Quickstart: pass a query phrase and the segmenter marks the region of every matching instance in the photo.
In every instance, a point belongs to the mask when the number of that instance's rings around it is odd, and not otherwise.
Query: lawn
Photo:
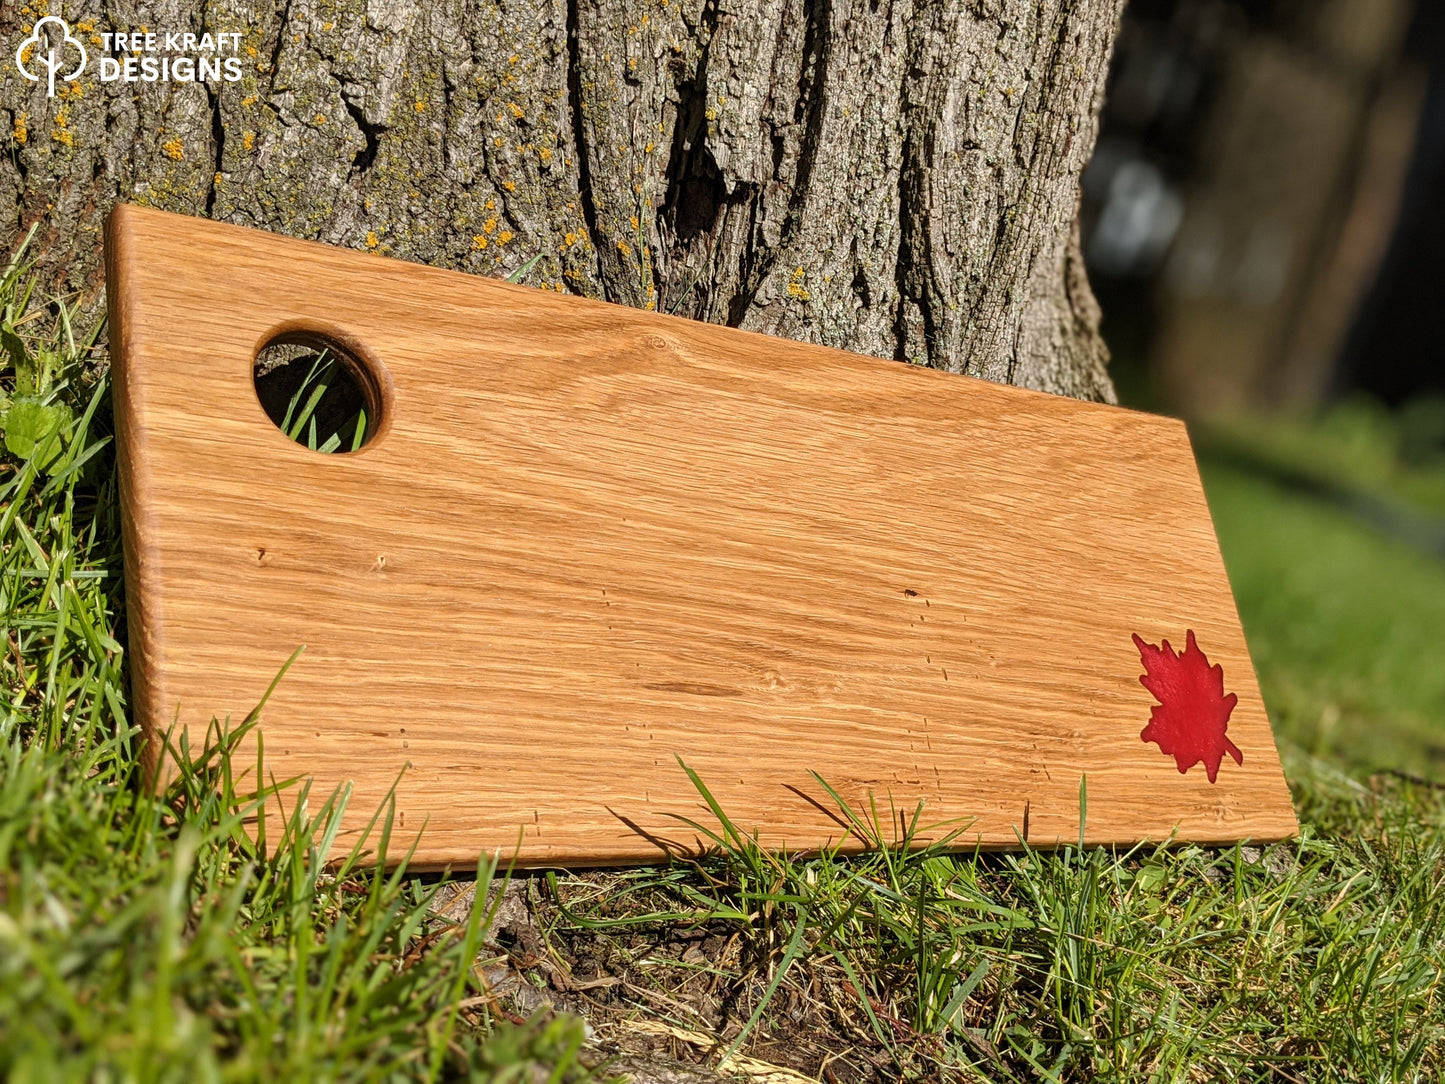
[[[228,753],[249,719],[176,742],[183,769],[163,795],[142,788],[137,735],[127,720],[117,511],[104,354],[65,306],[35,298],[14,266],[0,284],[6,450],[0,456],[0,575],[5,703],[0,722],[0,1074],[11,1080],[576,1080],[624,1073],[659,1081],[669,1060],[754,1080],[1088,1080],[1435,1081],[1445,1077],[1445,795],[1439,787],[1445,575],[1440,560],[1391,537],[1350,505],[1265,467],[1296,453],[1249,432],[1218,438],[1229,450],[1205,456],[1206,483],[1302,823],[1300,839],[1267,847],[1026,850],[1004,856],[907,849],[880,830],[873,811],[839,810],[875,848],[862,858],[763,853],[714,810],[715,853],[665,868],[513,876],[484,866],[449,879],[379,871],[369,855],[323,864],[345,795],[306,795],[302,782],[272,782]],[[246,830],[266,802],[290,812],[285,832],[256,840]],[[1416,481],[1340,480],[1418,504]],[[391,832],[387,854],[403,858],[408,841]]]
[[[1201,464],[1209,502],[1250,647],[1277,734],[1311,752],[1346,765],[1358,773],[1390,768],[1445,781],[1445,561],[1388,533],[1339,502],[1282,483],[1271,472],[1247,469],[1236,459],[1211,458],[1206,451]]]

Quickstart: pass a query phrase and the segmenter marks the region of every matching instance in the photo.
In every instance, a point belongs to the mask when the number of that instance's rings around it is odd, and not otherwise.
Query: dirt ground
[[[488,1012],[518,1021],[539,1012],[567,1012],[584,1018],[588,1026],[588,1058],[640,1084],[692,1084],[741,1079],[777,1084],[822,1080],[831,1084],[870,1084],[901,1079],[952,1080],[961,1078],[929,1058],[930,1036],[921,1036],[873,1002],[873,1016],[894,1030],[897,1042],[887,1048],[870,1027],[856,987],[831,961],[800,960],[788,971],[759,1020],[736,1051],[728,1052],[765,995],[772,975],[730,922],[647,921],[601,929],[584,927],[568,912],[575,900],[586,900],[589,917],[605,909],[608,896],[623,888],[621,873],[595,870],[550,883],[545,875],[519,874],[488,898],[496,908],[482,962],[487,991],[466,1004],[464,1011],[478,1015]],[[440,922],[463,921],[474,901],[475,886],[455,883],[440,890],[435,910]]]

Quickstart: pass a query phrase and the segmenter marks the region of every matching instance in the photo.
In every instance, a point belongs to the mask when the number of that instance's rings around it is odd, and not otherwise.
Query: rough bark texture
[[[48,287],[95,292],[102,217],[116,198],[485,274],[505,274],[540,252],[530,283],[1086,398],[1112,399],[1095,303],[1082,267],[1076,227],[1079,173],[1089,157],[1121,0],[275,0],[93,0],[50,8],[90,34],[96,59],[102,30],[240,31],[245,79],[216,85],[98,83],[90,71],[54,100],[3,60],[0,237],[40,221]],[[12,49],[43,9],[5,6],[0,28]]]

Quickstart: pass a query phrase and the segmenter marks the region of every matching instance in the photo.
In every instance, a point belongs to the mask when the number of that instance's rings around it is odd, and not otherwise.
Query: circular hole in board
[[[306,330],[285,332],[272,337],[257,353],[252,375],[258,400],[271,421],[293,441],[316,452],[345,454],[359,450],[380,432],[384,404],[379,381],[368,366],[341,342],[322,333]]]

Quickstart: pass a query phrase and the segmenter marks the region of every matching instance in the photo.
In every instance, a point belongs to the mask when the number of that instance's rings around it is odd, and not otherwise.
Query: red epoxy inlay
[[[1132,636],[1146,671],[1138,680],[1160,702],[1152,707],[1150,721],[1141,732],[1142,741],[1157,743],[1162,753],[1174,757],[1181,774],[1200,761],[1204,764],[1210,783],[1215,782],[1223,755],[1227,751],[1239,765],[1243,763],[1242,752],[1225,736],[1229,717],[1238,700],[1235,693],[1224,693],[1222,665],[1211,665],[1196,643],[1194,632],[1187,629],[1185,651],[1176,654],[1166,638],[1160,647],[1147,643],[1137,633]]]

